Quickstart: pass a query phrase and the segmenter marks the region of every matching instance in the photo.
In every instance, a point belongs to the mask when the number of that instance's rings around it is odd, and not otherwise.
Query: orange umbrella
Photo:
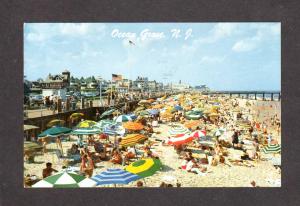
[[[153,99],[149,99],[148,102],[152,103],[156,100]]]
[[[193,120],[186,122],[184,125],[185,127],[190,128],[196,127],[200,125],[202,123],[198,120]]]
[[[123,127],[126,129],[136,131],[141,130],[145,127],[140,123],[136,122],[127,122],[123,124]]]
[[[130,146],[134,146],[134,145],[147,139],[144,135],[140,134],[130,134],[123,138],[122,139],[120,143],[120,145],[125,147]]]

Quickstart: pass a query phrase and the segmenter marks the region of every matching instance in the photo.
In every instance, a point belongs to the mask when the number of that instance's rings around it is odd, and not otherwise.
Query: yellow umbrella
[[[75,127],[80,128],[90,128],[97,124],[97,122],[89,120],[86,120],[81,122]]]
[[[74,114],[70,115],[70,119],[76,119],[84,116],[84,114],[82,113],[72,113]]]
[[[160,160],[155,158],[145,158],[143,159],[142,159],[132,163],[125,168],[125,170],[134,174],[138,175],[142,177],[147,177],[152,175],[157,171],[161,169],[162,165]]]
[[[60,126],[64,126],[62,125],[66,122],[64,120],[56,119],[52,120],[47,124],[47,127],[51,127],[56,125],[57,127],[57,125]]]

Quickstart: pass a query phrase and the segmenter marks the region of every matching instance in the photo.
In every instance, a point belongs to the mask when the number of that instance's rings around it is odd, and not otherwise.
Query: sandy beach
[[[149,140],[155,142],[150,149],[158,155],[162,163],[162,169],[151,176],[143,179],[145,187],[158,187],[163,182],[168,182],[174,185],[178,182],[184,187],[251,187],[250,181],[255,181],[257,186],[262,187],[278,187],[281,183],[281,172],[273,166],[272,161],[262,160],[255,160],[250,163],[251,167],[245,166],[241,166],[230,164],[219,164],[216,166],[208,165],[208,172],[201,175],[190,173],[180,168],[182,162],[173,146],[167,146],[156,140],[165,140],[168,135],[168,130],[172,127],[168,121],[160,124],[154,128],[154,132]],[[280,117],[280,102],[238,99],[239,106],[247,111],[250,109],[249,117],[251,117],[257,121],[264,121],[269,122],[271,117],[276,114]],[[24,162],[24,175],[30,174],[42,179],[42,172],[46,162],[51,162],[55,170],[60,170],[65,163],[64,158],[58,158],[56,154],[56,143],[51,143],[47,145],[47,154],[36,154],[34,163],[30,163]],[[102,161],[95,164],[94,175],[102,172],[109,168],[117,168],[124,169],[124,166],[110,163],[112,162]],[[77,141],[77,136],[71,136],[70,141],[62,141],[64,154],[66,154],[68,149]],[[226,148],[229,154],[227,158],[233,157],[242,155],[241,151],[230,148]],[[275,130],[276,128],[269,125],[268,129],[274,133],[274,139],[281,143],[280,133],[278,136]],[[118,187],[136,187],[135,181],[125,185],[118,185]],[[79,169],[81,163],[77,163],[71,167]],[[113,141],[113,136],[110,136],[110,140]],[[92,152],[93,147],[89,146],[89,148]],[[251,107],[245,106],[250,103]],[[232,135],[229,131],[227,136]]]

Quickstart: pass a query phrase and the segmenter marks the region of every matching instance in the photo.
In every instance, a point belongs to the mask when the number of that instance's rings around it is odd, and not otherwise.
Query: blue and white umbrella
[[[116,122],[123,122],[132,121],[131,117],[127,115],[121,115],[114,119],[115,121]]]
[[[181,106],[177,105],[173,108],[178,111],[182,111],[183,109]]]
[[[152,115],[157,115],[159,112],[160,111],[156,109],[152,109],[147,111]]]
[[[92,177],[90,178],[93,180],[97,182],[97,186],[101,185],[105,185],[114,184],[114,185],[119,184],[127,184],[131,182],[141,178],[141,177],[137,175],[121,169],[113,168],[115,169],[110,169]]]
[[[103,133],[110,135],[124,135],[126,131],[125,130],[123,127],[124,126],[117,125],[113,125],[115,126],[106,127],[103,129]]]

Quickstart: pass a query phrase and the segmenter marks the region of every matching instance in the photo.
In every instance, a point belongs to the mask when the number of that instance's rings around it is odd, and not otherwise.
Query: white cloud
[[[235,31],[238,25],[237,23],[217,23],[209,33],[210,33],[208,37],[202,37],[196,40],[195,39],[195,43],[213,43],[223,38],[225,38],[231,36]]]
[[[250,24],[250,29],[256,29],[256,34],[252,37],[239,40],[233,45],[232,50],[236,52],[246,52],[251,51],[255,49],[266,40],[270,40],[272,37],[280,35],[280,24],[278,23],[274,24],[252,23],[254,24]]]

